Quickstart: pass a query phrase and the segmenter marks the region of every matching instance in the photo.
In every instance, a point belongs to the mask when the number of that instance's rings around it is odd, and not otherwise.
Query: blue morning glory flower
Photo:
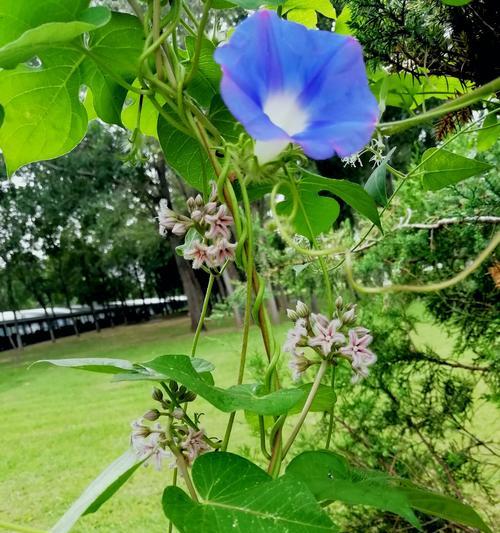
[[[215,59],[222,69],[221,94],[230,111],[255,140],[255,152],[261,164],[272,160],[290,143],[299,144],[307,156],[315,159],[325,159],[336,155],[346,157],[360,150],[369,141],[378,118],[377,102],[369,89],[360,45],[354,38],[325,31],[310,30],[299,24],[281,19],[276,13],[262,9],[249,17],[236,28],[228,43],[221,46],[215,51]]]

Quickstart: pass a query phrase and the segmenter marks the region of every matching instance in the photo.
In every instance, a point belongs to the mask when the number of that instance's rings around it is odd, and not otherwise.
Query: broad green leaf
[[[312,412],[326,412],[330,410],[335,403],[337,398],[335,393],[331,386],[321,384],[314,398],[309,411]],[[299,389],[304,391],[304,400],[295,405],[289,412],[290,415],[297,414],[301,412],[306,398],[310,391],[312,384],[308,383],[300,386]]]
[[[228,109],[219,95],[216,95],[212,100],[210,107],[210,119],[215,127],[217,128],[226,141],[233,142],[237,142],[240,136],[244,131],[240,123],[238,123]]]
[[[338,16],[335,22],[335,27],[334,29],[335,33],[347,35],[351,35],[352,32],[349,26],[349,23],[351,19],[351,11],[348,5],[345,5],[341,12]]]
[[[170,124],[160,115],[158,119],[158,137],[167,162],[171,168],[175,170],[181,177],[193,187],[207,195],[209,191],[209,182],[216,179],[215,173],[210,162],[208,155],[197,139],[175,128]],[[174,120],[180,120],[173,115],[169,108],[165,106],[164,110],[172,116]]]
[[[83,65],[83,78],[93,94],[93,102],[96,113],[103,120],[108,123],[122,125],[121,118],[122,109],[127,95],[127,90],[115,81],[114,76],[118,76],[131,85],[137,76],[139,65],[139,58],[143,50],[144,36],[142,27],[136,16],[120,13],[113,13],[112,20],[106,25],[91,33],[88,45],[91,56]],[[112,70],[113,76],[109,74],[103,65],[109,66]]]
[[[330,0],[286,0],[283,6],[283,13],[287,13],[292,10],[298,9],[299,10],[312,10],[321,14],[329,18],[336,18],[336,12]]]
[[[79,518],[83,515],[95,512],[123,486],[133,474],[141,465],[145,459],[140,460],[132,450],[128,450],[108,467],[91,483],[57,523],[50,531],[52,533],[66,533],[70,531]]]
[[[422,158],[422,165],[418,173],[421,177],[424,189],[434,191],[459,182],[467,178],[485,172],[493,167],[486,163],[450,152],[444,149],[436,148],[427,149]]]
[[[0,26],[2,30],[0,33],[0,47],[17,39],[25,32],[29,30],[50,22],[68,22],[77,19],[82,12],[88,7],[90,0],[45,0],[41,1],[27,0],[0,0]]]
[[[17,39],[0,48],[0,68],[13,68],[18,64],[22,62],[28,61],[47,48],[53,48],[61,43],[71,41],[82,34],[96,29],[108,23],[112,13],[106,8],[101,6],[99,7],[91,8],[81,13],[78,20],[67,22],[50,22],[28,30]]]
[[[231,3],[240,7],[251,10],[257,9],[263,6],[276,7],[283,4],[285,0],[231,0]]]
[[[477,149],[480,153],[489,149],[497,142],[500,137],[500,124],[495,113],[490,113],[492,114],[487,115],[483,122],[482,127],[477,134]]]
[[[43,67],[37,68],[20,65],[14,70],[0,70],[0,105],[4,107],[5,118],[0,131],[0,148],[3,152],[7,171],[9,175],[22,166],[35,161],[55,158],[70,151],[83,139],[87,128],[87,113],[79,98],[80,87],[83,83],[81,68],[84,58],[80,53],[64,45],[60,45],[57,49],[45,51],[43,59]]]
[[[204,107],[208,108],[213,97],[218,94],[221,77],[221,67],[213,60],[213,55],[216,47],[214,43],[206,38],[202,40],[200,55],[197,69],[193,78],[186,91],[199,103]],[[186,47],[189,54],[189,61],[186,66],[187,70],[191,68],[191,62],[195,53],[196,38],[187,35],[186,40]]]
[[[250,384],[236,385],[226,389],[214,386],[204,380],[197,372],[193,366],[191,358],[185,355],[166,355],[158,357],[151,361],[137,365],[134,370],[114,376],[116,381],[131,380],[151,380],[155,381],[174,380],[205,399],[218,409],[224,412],[231,412],[239,410],[246,410],[263,415],[279,415],[288,412],[299,402],[303,402],[306,394],[300,389],[283,389],[267,394],[262,394],[260,385]]]
[[[322,232],[328,231],[339,214],[339,205],[330,195],[334,195],[340,198],[354,209],[380,227],[380,220],[374,200],[360,185],[344,180],[331,179],[303,170],[302,177],[297,183],[299,202],[297,212],[292,222],[297,232],[310,239]],[[278,204],[278,213],[286,215],[291,214],[293,209],[293,196],[289,190],[284,201]]]
[[[387,188],[386,184],[387,178],[387,165],[389,162],[391,157],[395,150],[394,147],[383,159],[377,167],[373,171],[364,186],[364,188],[377,204],[383,207],[387,204]]]
[[[260,468],[242,457],[226,452],[204,454],[195,461],[192,471],[193,482],[201,498],[199,503],[195,502],[183,491],[177,487],[167,487],[164,492],[162,501],[165,514],[181,533],[219,533],[229,531],[237,533],[314,533],[338,531],[329,516],[322,510],[307,487],[300,481],[288,478],[274,480]]]
[[[151,137],[158,138],[157,130],[158,120],[158,111],[147,97],[144,96],[142,104],[140,120],[140,130],[143,134]],[[130,91],[127,95],[124,108],[122,109],[121,118],[123,125],[127,128],[132,131],[137,127],[137,116],[139,105],[140,96],[136,93]],[[157,101],[162,105],[164,104],[164,100],[157,94]],[[133,85],[138,87],[138,83]]]
[[[120,122],[121,108],[127,92],[109,77],[107,68],[111,68],[116,75],[132,80],[137,58],[142,49],[142,29],[136,18],[126,14],[114,14],[111,20],[103,27],[93,31],[85,51],[82,39],[70,43],[60,43],[57,48],[43,49],[38,55],[42,65],[34,67],[21,64],[13,70],[0,70],[0,105],[4,107],[5,119],[0,130],[0,148],[3,152],[8,173],[11,174],[21,166],[36,161],[54,158],[69,152],[81,141],[87,129],[88,117],[80,98],[81,86],[88,85],[93,93],[93,105],[99,117],[106,121]],[[102,63],[107,65],[105,72],[100,70]]]
[[[226,9],[235,8],[235,3],[224,0],[214,0],[212,4],[212,8],[215,9]]]
[[[317,12],[313,9],[293,9],[287,12],[287,19],[291,21],[299,23],[309,28],[315,28],[317,24]]]
[[[463,525],[478,529],[486,533],[493,533],[489,527],[472,507],[448,496],[435,493],[422,489],[410,483],[405,483],[399,489],[404,493],[411,507],[423,513],[434,516]]]
[[[62,359],[40,360],[33,364],[47,363],[55,366],[71,368],[90,371],[94,372],[118,374],[127,371],[133,371],[135,367],[134,364],[127,360],[107,358],[75,358],[71,359]]]
[[[391,486],[390,477],[385,474],[351,467],[342,455],[324,450],[304,452],[292,460],[286,470],[286,475],[303,481],[309,488],[319,502],[328,503],[334,501],[341,501],[348,504],[357,505],[366,505],[397,514],[403,517],[415,527],[420,529],[420,524],[411,508],[406,495],[396,487]]]

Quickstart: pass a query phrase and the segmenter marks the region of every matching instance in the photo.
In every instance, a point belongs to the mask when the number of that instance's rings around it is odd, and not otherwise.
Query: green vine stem
[[[402,120],[379,124],[377,130],[384,135],[392,135],[403,131],[414,126],[434,119],[451,112],[456,111],[475,103],[491,94],[500,91],[500,76],[490,82],[470,92],[443,104],[431,110],[415,116]]]
[[[191,351],[191,357],[195,357],[197,347],[201,332],[203,328],[213,287],[215,278],[214,274],[210,274],[208,285],[206,290],[203,304],[201,313],[199,318],[197,327],[193,341]]]
[[[212,6],[212,0],[206,0],[199,26],[198,31],[198,37],[196,42],[194,54],[192,62],[191,68],[185,80],[186,87],[192,80],[197,70],[199,62],[203,41],[205,37],[204,33],[207,22],[208,24],[209,13]]]
[[[310,391],[299,416],[299,418],[283,448],[282,455],[283,460],[291,447],[303,424],[311,407],[313,401],[316,395],[329,363],[326,359],[322,360],[322,361]]]

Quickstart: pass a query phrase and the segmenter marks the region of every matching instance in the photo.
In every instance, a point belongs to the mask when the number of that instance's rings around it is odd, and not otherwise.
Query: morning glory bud
[[[356,153],[369,142],[379,115],[377,102],[369,88],[360,44],[352,37],[319,30],[310,30],[299,24],[282,19],[272,11],[260,10],[238,25],[227,44],[222,45],[215,51],[214,58],[222,69],[221,95],[228,108],[255,141],[255,154],[261,164],[274,160],[291,143],[301,146],[305,154],[313,159],[328,159],[335,155],[344,158]]]

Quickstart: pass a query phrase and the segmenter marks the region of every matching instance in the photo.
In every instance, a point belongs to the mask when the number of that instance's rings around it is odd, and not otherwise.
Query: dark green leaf
[[[242,126],[237,122],[227,108],[219,95],[216,95],[212,100],[210,107],[210,118],[213,124],[219,131],[226,141],[233,142],[238,141],[240,134],[244,131]]]
[[[175,128],[170,124],[160,115],[158,119],[158,137],[167,162],[181,177],[193,187],[207,195],[209,191],[209,182],[216,179],[216,177],[208,156],[198,140]],[[168,107],[164,107],[165,112],[171,114],[175,120],[180,120],[174,117]]]
[[[185,355],[165,355],[140,365],[135,365],[135,369],[126,373],[121,373],[114,377],[116,381],[131,380],[135,381],[142,380],[164,381],[171,379],[186,386],[190,390],[202,397],[223,412],[231,412],[239,410],[246,410],[263,415],[278,415],[286,413],[298,403],[303,402],[306,394],[302,389],[283,389],[267,394],[263,394],[259,385],[255,384],[236,385],[226,389],[213,386],[201,377],[193,366],[191,358]]]
[[[218,94],[221,76],[221,70],[219,65],[214,61],[213,56],[216,47],[213,42],[207,39],[203,39],[197,69],[193,78],[187,89],[188,93],[204,107],[208,108],[213,97]],[[190,59],[186,66],[189,70],[195,51],[196,39],[189,35],[186,39],[186,46]]]
[[[437,148],[433,148],[426,150],[422,157],[422,165],[418,173],[422,179],[423,185],[426,190],[438,190],[450,185],[457,183],[467,178],[484,172],[492,168],[492,166],[477,160],[458,155],[443,149]]]
[[[395,150],[394,147],[384,158],[378,166],[374,170],[368,179],[364,186],[364,188],[377,204],[383,207],[387,205],[387,189],[386,185],[387,177],[387,165],[389,162],[391,157]]]
[[[452,522],[478,529],[486,533],[492,533],[489,527],[476,512],[472,507],[452,498],[421,489],[409,483],[405,483],[400,489],[405,495],[411,507],[426,514],[439,517]]]
[[[293,221],[296,231],[310,239],[322,232],[328,231],[339,214],[339,205],[330,195],[336,195],[361,214],[369,219],[380,228],[380,220],[374,200],[360,185],[345,180],[329,179],[304,170],[301,178],[297,183],[298,194],[300,200],[296,216]],[[278,204],[278,213],[287,215],[293,212],[293,195],[288,191],[285,201]]]
[[[391,486],[391,478],[385,474],[351,467],[341,455],[326,451],[305,452],[294,458],[288,466],[286,472],[286,476],[291,476],[304,482],[319,501],[325,503],[333,501],[340,501],[355,505],[366,505],[397,514],[403,517],[415,527],[420,528],[420,524],[412,510],[405,494],[396,487]]]
[[[464,6],[470,3],[473,0],[441,0],[443,4],[445,4],[451,6],[456,6],[454,7],[460,6]]]
[[[489,149],[497,142],[500,137],[500,124],[495,113],[490,113],[492,114],[487,115],[483,122],[482,127],[477,134],[477,149],[480,153]]]
[[[306,486],[298,480],[287,478],[275,480],[254,464],[246,459],[226,452],[204,454],[195,461],[192,471],[193,482],[201,498],[201,503],[196,503],[177,487],[166,487],[163,496],[163,509],[168,519],[172,521],[180,533],[219,533],[229,531],[237,533],[301,533],[330,532],[338,530],[329,517],[320,507]]]
[[[51,533],[66,533],[70,531],[79,518],[83,515],[95,512],[123,486],[144,461],[139,459],[132,450],[128,450],[108,467],[92,482],[51,530]]]

